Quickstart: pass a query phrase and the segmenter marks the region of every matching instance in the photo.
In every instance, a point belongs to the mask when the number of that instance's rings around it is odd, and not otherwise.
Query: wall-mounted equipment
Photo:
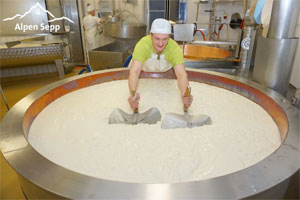
[[[137,0],[124,0],[125,3],[136,5],[137,4]]]
[[[102,13],[112,13],[113,9],[113,2],[110,0],[98,0],[98,1],[97,5],[99,2],[99,11]]]
[[[241,17],[239,13],[233,13],[231,16],[230,25],[229,23],[230,28],[235,29],[240,28],[242,21]]]

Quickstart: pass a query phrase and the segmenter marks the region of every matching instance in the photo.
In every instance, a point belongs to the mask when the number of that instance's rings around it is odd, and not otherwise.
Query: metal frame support
[[[7,109],[7,111],[10,109],[7,101],[1,86],[0,84],[0,89],[1,95],[3,99]]]

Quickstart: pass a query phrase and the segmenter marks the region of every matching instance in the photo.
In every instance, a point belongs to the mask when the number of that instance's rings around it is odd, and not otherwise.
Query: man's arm
[[[136,91],[138,86],[139,76],[142,69],[142,64],[141,62],[137,60],[134,60],[133,59],[132,64],[130,68],[128,82],[130,91]]]
[[[188,84],[188,79],[187,74],[184,67],[184,64],[179,64],[175,66],[174,69],[178,82],[178,86],[181,92],[182,97],[183,96],[187,87],[188,87],[189,83]]]
[[[181,93],[182,101],[185,107],[189,107],[191,104],[193,100],[193,96],[191,94],[190,98],[184,97],[185,90],[186,90],[189,85],[188,77],[186,72],[185,69],[184,64],[179,64],[175,66],[174,69],[177,79],[178,83],[178,87],[179,87]]]
[[[130,97],[129,95],[128,101],[132,109],[134,110],[138,108],[138,103],[139,105],[140,96],[138,92],[136,95],[136,100],[134,101],[133,97],[132,92],[137,90],[139,81],[139,76],[142,69],[143,64],[139,61],[137,60],[133,60],[132,63],[129,73],[128,83],[130,92]]]

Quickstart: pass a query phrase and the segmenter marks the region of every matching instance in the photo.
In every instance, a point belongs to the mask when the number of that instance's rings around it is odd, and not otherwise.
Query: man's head
[[[169,22],[167,20],[159,18],[160,19],[155,19],[152,24],[151,29],[150,31],[152,40],[152,44],[156,52],[157,53],[161,53],[165,48],[168,42],[171,32],[171,26]]]
[[[92,5],[88,5],[87,8],[88,13],[93,16],[95,16],[95,10],[93,6]]]

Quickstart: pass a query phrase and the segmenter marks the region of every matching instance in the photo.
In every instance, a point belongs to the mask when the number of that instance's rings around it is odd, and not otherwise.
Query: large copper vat
[[[200,70],[188,70],[189,80],[205,83],[233,91],[254,101],[268,112],[278,126],[281,136],[282,144],[276,151],[265,159],[252,166],[240,171],[223,176],[201,181],[171,184],[141,184],[110,181],[83,175],[59,166],[45,158],[30,145],[27,140],[29,129],[34,119],[45,107],[56,99],[66,94],[88,86],[121,79],[128,79],[128,69],[115,69],[90,73],[56,82],[45,87],[29,95],[16,104],[7,114],[3,120],[1,127],[1,150],[5,158],[19,176],[21,186],[27,198],[36,198],[40,199],[51,198],[94,199],[136,199],[171,200],[182,199],[215,199],[268,198],[281,198],[288,184],[289,177],[299,170],[299,111],[288,102],[285,98],[274,91],[263,87],[255,83],[232,76]],[[165,73],[142,73],[140,77],[151,78],[175,78],[173,70]]]
[[[234,75],[236,73],[237,63],[240,60],[232,58],[232,52],[228,50],[220,48],[207,46],[197,45],[191,44],[187,44],[184,48],[185,67],[191,68],[202,69],[219,72],[221,72]]]
[[[185,45],[184,50],[184,55],[185,59],[192,60],[196,60],[215,59],[222,59],[230,57],[232,54],[233,53],[229,51],[224,49],[213,47],[206,46],[192,45]],[[181,47],[182,49],[182,46]]]

